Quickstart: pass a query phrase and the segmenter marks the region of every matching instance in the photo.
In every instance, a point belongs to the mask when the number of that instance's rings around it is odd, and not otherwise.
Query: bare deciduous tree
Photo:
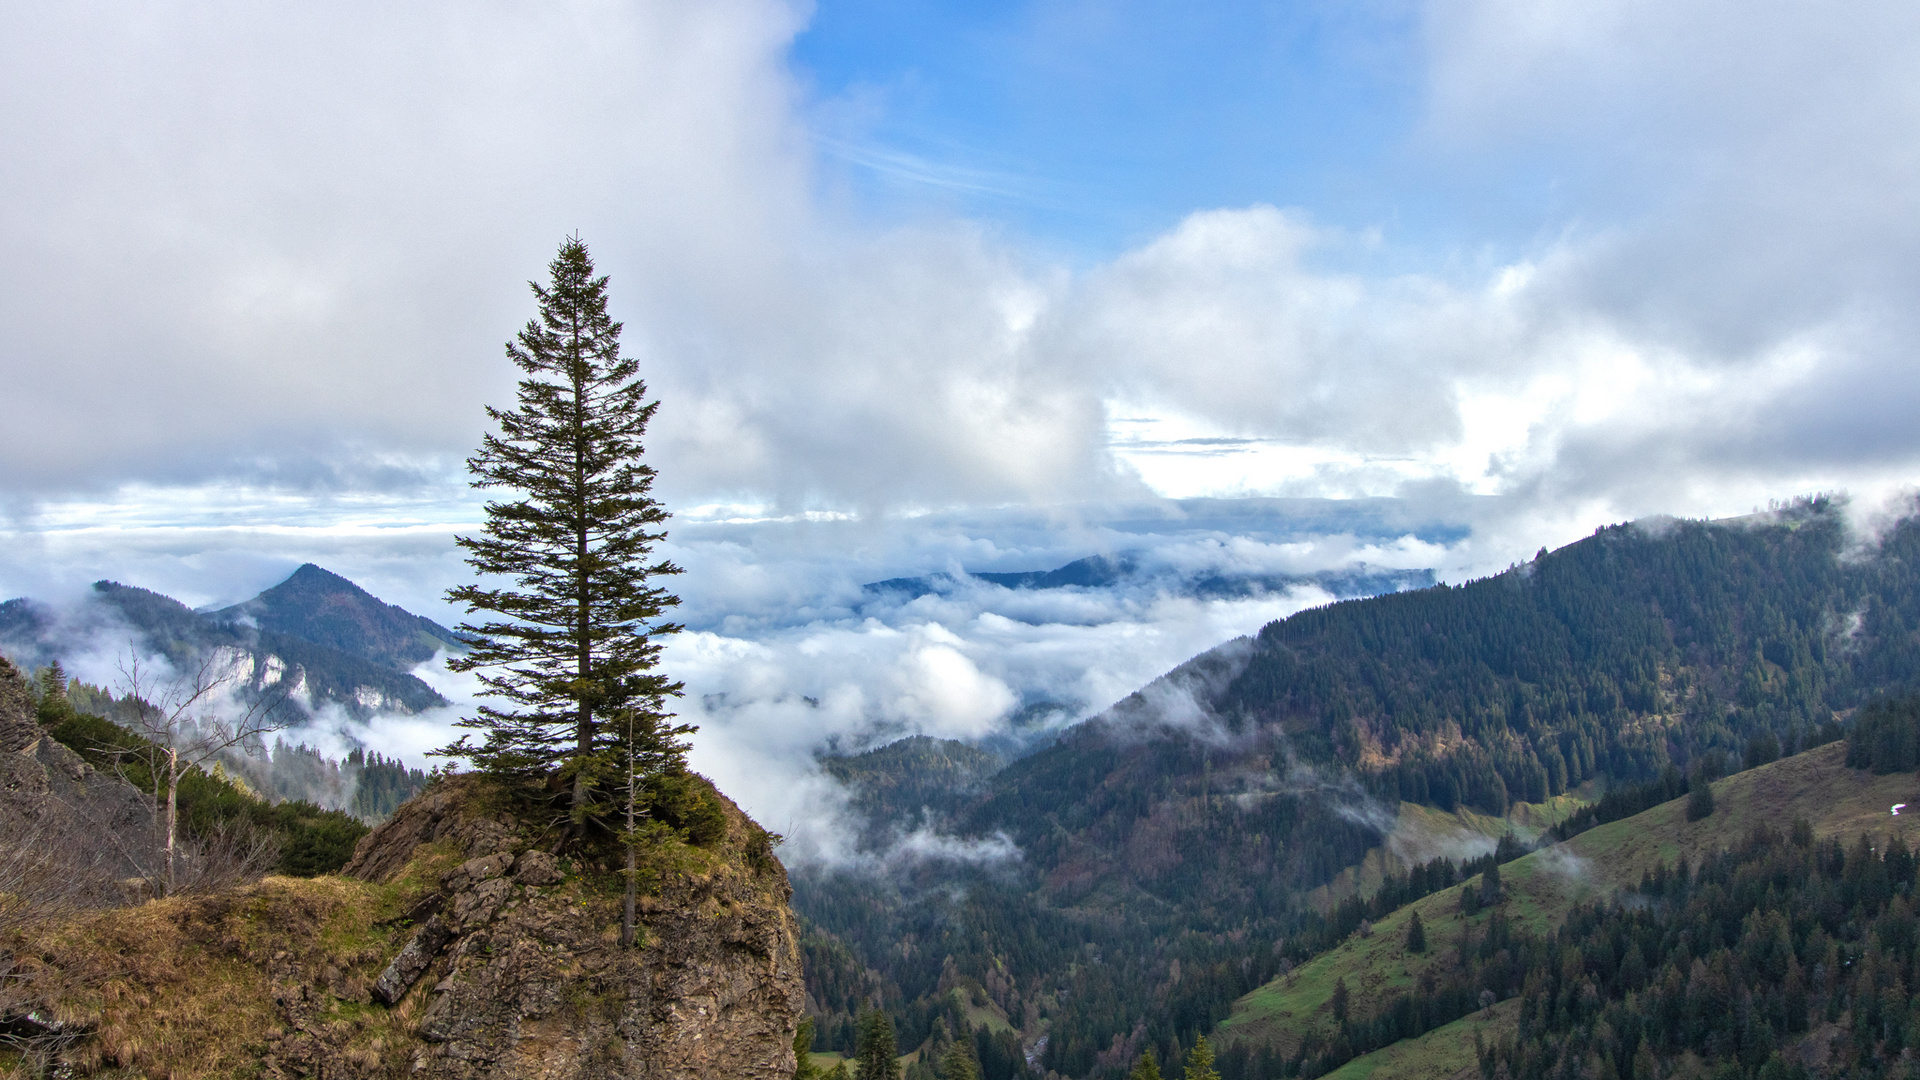
[[[283,729],[288,722],[278,714],[286,694],[241,703],[226,692],[240,679],[216,651],[205,656],[190,673],[159,681],[145,671],[137,657],[122,664],[122,689],[133,704],[119,722],[146,740],[146,747],[136,753],[149,768],[156,820],[164,821],[162,893],[169,896],[176,892],[176,864],[179,851],[178,788],[182,777],[236,748],[251,755],[260,752],[264,735]],[[240,860],[248,864],[257,861],[257,852]]]

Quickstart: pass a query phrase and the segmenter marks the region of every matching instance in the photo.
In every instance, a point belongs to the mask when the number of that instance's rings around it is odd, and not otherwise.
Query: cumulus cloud
[[[596,246],[663,408],[654,437],[664,491],[683,504],[731,499],[870,514],[916,508],[1207,493],[1391,494],[1434,482],[1523,497],[1547,515],[1727,510],[1807,486],[1881,486],[1920,455],[1899,403],[1910,398],[1916,228],[1909,159],[1920,117],[1905,89],[1914,17],[1898,4],[1851,5],[1843,14],[1775,4],[1737,14],[1719,2],[1507,5],[1438,0],[1424,8],[1426,122],[1410,150],[1482,182],[1536,169],[1568,191],[1540,241],[1493,260],[1401,259],[1445,269],[1393,274],[1329,270],[1394,237],[1319,225],[1309,208],[1203,208],[1115,258],[1075,271],[982,224],[931,217],[890,229],[868,226],[819,199],[805,92],[785,58],[806,11],[769,0],[678,6],[335,5],[324,14],[150,0],[131,9],[23,8],[6,15],[4,134],[19,153],[0,177],[0,305],[15,422],[0,432],[14,501],[149,481],[162,501],[202,483],[363,494],[453,489],[488,402],[506,399],[512,375],[497,346],[531,311],[520,279],[537,276],[558,236],[578,227]],[[1173,425],[1188,437],[1128,442],[1127,419]]]
[[[1418,8],[1426,65],[1416,76],[1422,126],[1400,151],[1461,188],[1538,187],[1535,234],[1466,251],[1405,251],[1390,226],[1336,228],[1307,206],[1200,207],[1113,256],[1074,266],[993,225],[933,213],[881,228],[822,194],[806,89],[787,64],[805,5],[767,0],[682,4],[339,4],[304,12],[258,5],[142,0],[129,6],[17,5],[0,17],[0,184],[0,353],[10,410],[0,430],[6,590],[53,596],[99,576],[150,586],[197,605],[245,598],[310,558],[442,622],[441,590],[465,577],[449,541],[480,516],[459,472],[491,404],[511,399],[500,345],[532,312],[523,284],[575,228],[593,244],[661,409],[648,450],[676,519],[669,554],[688,566],[685,636],[668,652],[702,731],[697,759],[774,823],[833,802],[819,775],[791,765],[831,738],[850,748],[906,731],[989,738],[1036,704],[1070,718],[1117,700],[1190,656],[1326,595],[1308,590],[1208,601],[1167,585],[1200,572],[1296,574],[1343,566],[1432,567],[1456,581],[1642,513],[1727,514],[1807,490],[1906,491],[1920,455],[1912,411],[1920,251],[1916,17],[1910,6],[1876,0],[1836,11],[1789,4],[1431,1]],[[935,572],[1046,569],[1088,555],[1128,553],[1149,571],[1128,587],[1038,594],[969,586],[907,600],[870,597],[862,582]],[[1162,495],[1341,497],[1342,511],[1307,501],[1165,501]],[[393,745],[424,745],[428,733],[395,727]]]

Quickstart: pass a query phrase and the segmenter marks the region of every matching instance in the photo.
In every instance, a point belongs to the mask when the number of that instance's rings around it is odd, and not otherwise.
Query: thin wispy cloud
[[[857,142],[816,135],[813,143],[831,157],[858,166],[895,181],[1042,205],[1056,204],[1061,198],[1060,185],[1036,177],[939,161],[905,151],[868,142]]]

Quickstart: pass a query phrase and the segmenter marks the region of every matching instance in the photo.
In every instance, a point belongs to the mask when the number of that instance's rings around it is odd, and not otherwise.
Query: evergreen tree
[[[883,1009],[875,1007],[868,1010],[861,1018],[855,1056],[856,1066],[856,1080],[901,1080],[901,1070],[898,1061],[894,1028],[890,1019]]]
[[[1343,975],[1337,979],[1331,995],[1331,1008],[1336,1023],[1344,1023],[1348,1016],[1350,1003],[1350,992]]]
[[[1689,822],[1702,820],[1712,815],[1715,808],[1714,799],[1709,776],[1705,768],[1696,769],[1689,787],[1686,817]]]
[[[1221,1074],[1214,1068],[1214,1055],[1205,1037],[1200,1035],[1187,1059],[1184,1072],[1184,1080],[1221,1080]]]
[[[1411,952],[1418,954],[1424,953],[1427,948],[1427,940],[1423,924],[1419,912],[1414,910],[1409,921],[1406,939],[1406,948]]]
[[[941,1080],[979,1080],[979,1071],[967,1039],[954,1039],[941,1056],[939,1073]]]
[[[496,427],[468,463],[475,487],[507,489],[518,497],[488,504],[483,536],[457,538],[475,571],[504,585],[464,585],[449,592],[449,600],[490,618],[460,627],[472,649],[449,663],[455,671],[480,670],[485,693],[500,702],[459,723],[485,735],[478,746],[465,734],[441,754],[467,757],[479,768],[533,791],[544,785],[570,792],[574,829],[605,813],[630,785],[618,773],[677,767],[690,726],[672,724],[664,702],[682,687],[656,670],[662,636],[681,629],[663,617],[679,601],[655,580],[681,571],[669,561],[649,561],[668,513],[650,494],[655,470],[642,463],[642,436],[655,411],[633,360],[619,355],[620,326],[607,315],[607,277],[597,277],[585,244],[572,237],[552,260],[550,285],[532,284],[540,311],[506,348],[509,357],[523,372],[516,409],[486,409]]]
[[[1498,862],[1494,862],[1482,873],[1480,887],[1480,902],[1484,907],[1500,903],[1503,897],[1503,885]]]
[[[814,1021],[809,1017],[803,1019],[798,1026],[792,1045],[796,1056],[796,1069],[793,1080],[819,1080],[823,1071],[812,1062],[810,1053],[814,1036]]]
[[[36,689],[37,717],[41,723],[51,726],[71,716],[74,711],[68,697],[69,680],[61,664],[56,660],[37,672]]]
[[[1129,1080],[1162,1080],[1162,1075],[1152,1048],[1148,1047],[1136,1063],[1129,1075]]]

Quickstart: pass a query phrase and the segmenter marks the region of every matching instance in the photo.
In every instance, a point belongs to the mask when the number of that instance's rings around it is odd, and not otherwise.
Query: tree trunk
[[[636,865],[635,841],[632,834],[633,826],[631,810],[628,816],[628,835],[626,857],[626,876],[621,946],[631,947],[635,938],[636,881],[637,870]]]
[[[627,796],[625,813],[626,823],[626,874],[621,942],[622,947],[631,947],[634,940],[636,889],[636,812],[635,803],[637,791],[633,737],[633,714],[629,705],[627,751],[628,755],[626,784]]]
[[[165,844],[166,880],[166,894],[172,896],[175,888],[175,843],[177,828],[177,789],[179,776],[177,748],[168,747],[167,809],[166,814],[167,831]]]
[[[592,671],[591,641],[592,627],[591,615],[592,581],[583,569],[577,569],[578,581],[576,641],[579,694],[576,698],[577,716],[577,753],[581,769],[576,772],[571,815],[576,838],[585,839],[585,811],[589,798],[585,763],[593,748],[592,711],[587,698],[588,681]],[[586,439],[584,433],[584,399],[587,389],[583,386],[579,347],[581,328],[576,314],[572,326],[573,360],[571,375],[573,398],[574,445],[575,549],[576,567],[586,567],[589,551],[588,509],[586,502]]]

